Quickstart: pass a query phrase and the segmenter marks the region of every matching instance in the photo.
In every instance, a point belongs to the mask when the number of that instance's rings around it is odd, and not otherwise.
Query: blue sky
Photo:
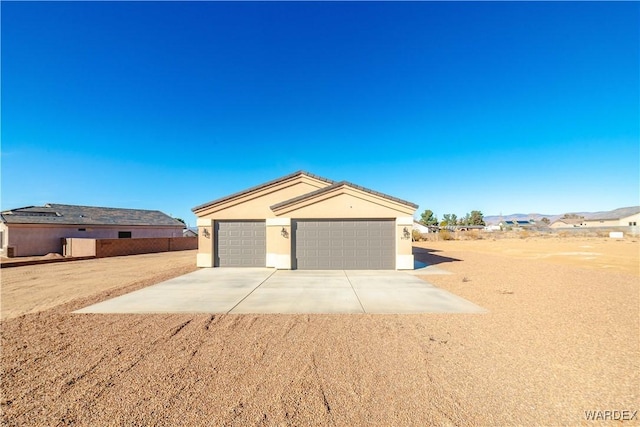
[[[439,215],[481,210],[485,215],[605,210],[640,204],[639,43],[640,2],[553,2],[403,2],[152,2],[2,2],[2,182],[2,210],[46,202],[154,209],[195,222],[191,207],[302,169],[334,180],[346,180],[417,203]]]

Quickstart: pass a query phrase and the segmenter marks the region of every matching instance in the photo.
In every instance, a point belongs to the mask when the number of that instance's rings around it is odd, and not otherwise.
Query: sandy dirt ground
[[[486,314],[368,315],[122,315],[70,314],[73,310],[193,269],[193,259],[172,260],[185,253],[160,254],[97,260],[96,271],[102,273],[101,283],[81,294],[74,293],[90,282],[81,262],[63,264],[69,275],[51,271],[52,265],[13,268],[2,271],[3,318],[2,323],[2,420],[4,425],[341,425],[600,425],[585,418],[585,411],[633,411],[640,409],[640,284],[637,257],[626,257],[628,252],[639,254],[637,241],[592,240],[545,242],[537,252],[535,240],[421,242],[419,259],[454,273],[424,278],[489,310]],[[23,274],[12,286],[30,288],[41,282],[51,283],[46,295],[64,294],[40,304],[27,291],[11,300],[16,308],[6,307],[5,280]],[[590,256],[563,252],[596,252],[612,259],[599,266]],[[640,425],[637,416],[623,425]],[[103,261],[115,262],[108,267],[99,265]],[[143,264],[142,256],[156,261]],[[615,420],[604,424],[621,425]]]
[[[27,313],[42,311],[76,299],[93,295],[105,291],[131,287],[140,284],[147,285],[196,270],[195,264],[196,250],[139,255],[132,257],[119,257],[96,259],[59,263],[5,268],[0,271],[2,288],[0,296],[1,314],[2,320]]]

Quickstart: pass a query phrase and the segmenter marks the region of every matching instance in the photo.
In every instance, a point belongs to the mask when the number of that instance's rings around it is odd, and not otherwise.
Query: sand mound
[[[44,256],[43,255],[43,259],[53,259],[62,258],[64,257],[60,254],[56,253],[49,253]]]

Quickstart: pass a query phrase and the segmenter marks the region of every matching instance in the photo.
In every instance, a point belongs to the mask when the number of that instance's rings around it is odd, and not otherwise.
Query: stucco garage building
[[[196,262],[199,267],[223,267],[227,266],[270,267],[281,269],[414,269],[411,233],[414,214],[418,205],[344,181],[337,182],[301,171],[196,207],[192,210],[198,218],[199,249]]]

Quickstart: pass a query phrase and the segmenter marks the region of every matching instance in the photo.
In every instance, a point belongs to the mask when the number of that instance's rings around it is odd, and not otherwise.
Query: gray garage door
[[[265,221],[222,221],[216,222],[215,261],[215,265],[219,267],[264,267],[266,264],[266,226]]]
[[[332,220],[299,220],[294,222],[294,238],[295,268],[302,269],[395,269],[395,222],[391,220],[344,220],[340,221]]]

